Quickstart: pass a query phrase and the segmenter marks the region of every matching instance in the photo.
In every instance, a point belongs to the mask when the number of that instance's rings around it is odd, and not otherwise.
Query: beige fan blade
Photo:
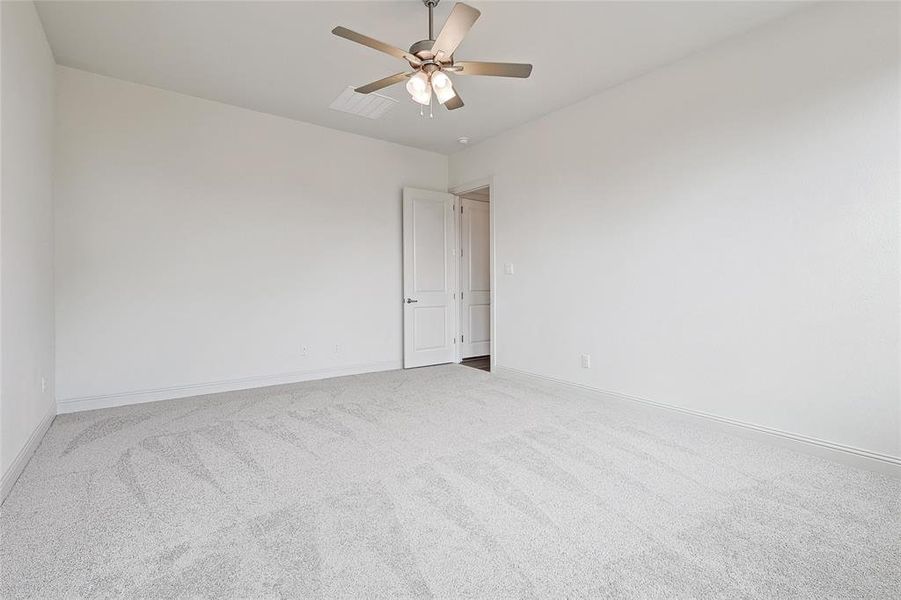
[[[528,78],[531,74],[532,68],[532,64],[462,61],[456,61],[453,66],[453,70],[462,75],[494,76],[524,78]]]
[[[366,94],[379,90],[403,81],[412,75],[413,73],[402,72],[376,81],[360,87],[355,88],[355,91],[359,93]]]
[[[331,31],[335,35],[377,50],[398,58],[406,60],[412,64],[417,66],[421,64],[421,60],[408,52],[375,39],[353,31],[343,27],[338,26]]]
[[[477,9],[462,3],[456,3],[432,47],[432,52],[436,55],[440,53],[445,57],[450,57],[481,14]]]
[[[456,95],[445,102],[444,105],[448,110],[454,110],[464,106],[464,104],[458,92]]]

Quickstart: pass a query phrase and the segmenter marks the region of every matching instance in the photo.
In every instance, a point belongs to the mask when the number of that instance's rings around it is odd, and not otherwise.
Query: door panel
[[[447,290],[448,285],[445,251],[446,245],[446,208],[443,202],[435,202],[414,200],[411,206],[414,214],[412,220],[414,243],[413,242],[414,282],[413,291],[417,293],[424,292],[442,292]]]
[[[410,368],[454,361],[456,299],[456,268],[454,234],[454,196],[445,193],[405,188],[403,195],[404,325],[404,368]]]
[[[469,305],[469,331],[470,339],[467,343],[474,344],[480,342],[490,342],[490,305],[484,304],[482,305]]]
[[[464,221],[468,215],[469,243],[465,249],[469,251],[468,264],[469,268],[468,283],[468,292],[490,292],[489,239],[489,209],[487,203],[474,201],[464,200]]]
[[[461,358],[490,355],[490,205],[486,202],[463,199],[462,204],[462,305],[463,313]]]
[[[448,332],[446,328],[447,318],[445,307],[439,306],[417,306],[410,307],[413,312],[414,330],[415,334],[413,339],[415,351],[437,350],[445,347]]]

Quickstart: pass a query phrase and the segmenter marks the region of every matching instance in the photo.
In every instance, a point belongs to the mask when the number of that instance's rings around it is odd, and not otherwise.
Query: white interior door
[[[409,188],[405,188],[403,194],[404,368],[453,362],[455,357],[456,268],[454,196],[450,194]]]
[[[490,325],[490,221],[489,203],[463,198],[462,203],[461,291],[462,335],[461,357],[485,356],[491,354]]]

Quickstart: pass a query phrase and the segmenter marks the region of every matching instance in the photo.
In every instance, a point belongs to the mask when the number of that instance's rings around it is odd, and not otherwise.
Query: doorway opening
[[[486,185],[481,187],[457,194],[458,214],[458,281],[459,299],[458,308],[459,360],[461,364],[482,370],[491,371],[492,328],[491,323],[492,312],[491,231],[491,206],[490,187]]]
[[[493,215],[491,211],[490,179],[475,184],[458,187],[447,193],[406,187],[403,192],[403,295],[401,299],[403,315],[403,367],[412,368],[456,362],[488,371],[496,365],[496,303],[494,285]]]

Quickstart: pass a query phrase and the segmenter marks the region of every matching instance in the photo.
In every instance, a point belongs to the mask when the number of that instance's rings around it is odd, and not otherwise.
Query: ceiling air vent
[[[398,103],[396,99],[376,93],[363,94],[355,92],[353,87],[347,87],[329,106],[329,108],[339,111],[348,113],[372,119],[376,119],[380,117]]]

